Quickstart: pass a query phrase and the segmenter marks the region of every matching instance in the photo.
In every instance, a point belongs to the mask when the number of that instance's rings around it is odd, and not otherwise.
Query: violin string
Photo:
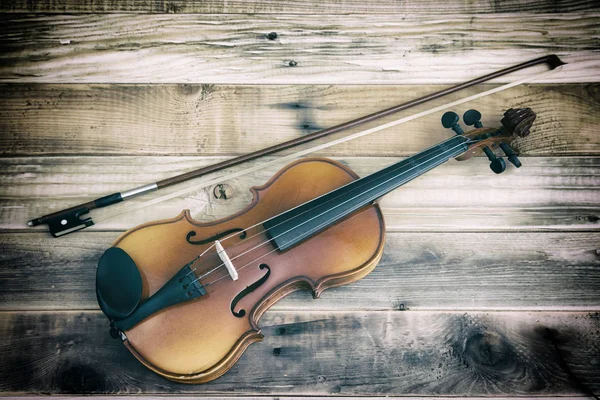
[[[293,210],[303,205],[305,203],[302,203],[288,210],[243,229],[243,232],[247,232],[277,217],[282,214]],[[456,135],[438,144],[421,151],[421,156],[414,160],[413,162],[418,161],[425,157],[424,152],[428,151],[441,146],[451,141],[456,139]],[[287,222],[291,219],[297,217],[313,210],[313,207],[291,217],[273,226],[275,227]],[[201,254],[195,257],[185,265],[191,265],[209,250],[215,246],[214,242]],[[220,239],[221,244],[234,237],[238,236],[239,232],[235,232],[221,239]],[[202,279],[218,269],[225,264],[222,264],[218,266],[200,276],[199,279]],[[246,241],[259,235],[267,231],[264,229],[244,239]],[[396,173],[397,170],[403,167],[399,166],[389,171],[384,175],[382,177],[388,176],[390,174]],[[336,190],[340,189],[346,186],[358,182],[355,180],[335,189]],[[340,194],[328,200],[327,202],[333,201],[344,195]],[[197,270],[197,267],[192,269],[185,275],[186,277]],[[330,193],[330,192],[321,195],[308,201],[313,201]],[[356,187],[357,190],[365,186],[365,183]],[[409,171],[420,166],[419,164],[404,172]],[[229,249],[231,247],[225,247],[225,250]],[[463,144],[468,142],[468,140],[462,143]],[[331,211],[330,209],[325,212]]]
[[[252,251],[265,245],[275,239],[309,222],[350,201],[383,185],[396,177],[395,176],[368,190],[348,199],[321,213],[293,227],[270,239],[259,244],[232,258],[231,261],[232,261]],[[461,145],[474,143],[477,141],[470,141],[468,140],[449,149],[429,160],[430,161],[436,158],[441,157],[451,152],[456,148],[460,147]],[[196,279],[195,281],[202,279],[216,271],[226,264],[222,263]],[[420,174],[419,172],[418,174],[412,175],[401,182],[400,185],[404,184]],[[299,215],[301,215],[314,209],[314,207],[306,211],[284,221],[274,226],[277,226],[290,220]],[[426,163],[422,163],[411,168],[405,171],[406,172],[410,171],[419,167]],[[275,217],[270,218],[265,220],[254,225],[255,226],[262,224]],[[339,195],[327,201],[328,202],[334,201],[336,199],[344,195]],[[387,176],[394,173],[396,171],[393,170],[382,176]],[[267,232],[264,230],[252,236],[253,237],[260,235],[262,233]],[[365,186],[363,184],[355,189]],[[328,221],[324,223],[327,224],[332,221]],[[235,270],[238,271],[242,268]],[[440,143],[442,144],[447,141]]]
[[[205,187],[224,180],[230,180],[248,173],[260,170],[272,164],[293,159],[342,143],[385,129],[411,121],[464,103],[506,90],[511,88],[546,76],[562,70],[564,66],[560,66],[552,70],[546,71],[540,74],[532,75],[480,93],[452,102],[447,103],[434,108],[386,123],[336,140],[288,155],[276,160],[272,160],[263,164],[216,179],[210,180],[199,184],[162,197],[157,199],[152,200],[106,216],[104,219],[108,219],[115,216],[128,211],[140,209],[150,205],[159,203],[165,200],[179,196],[197,190],[198,187]],[[262,223],[258,223],[247,229],[252,229]],[[214,242],[205,252],[209,250],[215,246]],[[201,257],[199,255],[193,260],[188,265]],[[225,240],[236,235],[232,234],[224,239]],[[190,272],[195,272],[195,268]],[[263,232],[259,232],[255,236]]]
[[[106,215],[97,217],[96,223],[107,220],[122,214],[134,211],[174,198],[196,191],[201,188],[219,183],[225,180],[230,180],[260,170],[277,163],[284,162],[355,139],[429,115],[439,112],[445,109],[453,107],[496,93],[500,92],[531,81],[539,79],[562,70],[563,66],[561,65],[552,70],[547,71],[537,74],[528,76],[489,90],[451,102],[402,118],[340,138],[330,142],[319,145],[251,167],[242,170],[228,175],[211,179],[181,190],[138,204],[123,209]]]
[[[242,231],[247,232],[279,216],[280,214],[274,216],[259,222],[244,229]],[[419,153],[423,153],[445,144],[455,139],[457,137],[455,136],[423,150]],[[207,249],[186,264],[187,265],[191,265],[209,250],[215,246],[214,241]],[[291,219],[297,217],[313,210],[313,207],[302,212],[273,226],[275,227],[287,222]],[[220,242],[223,243],[228,240],[239,235],[239,232],[235,232],[221,239]],[[245,238],[246,241],[267,231],[264,229],[249,237]],[[333,190],[341,189],[346,186],[358,182],[355,180]],[[283,213],[291,211],[303,205],[303,203],[281,213]],[[396,172],[396,170],[403,167],[399,167],[388,172],[385,176]],[[201,279],[213,272],[214,269],[202,275],[200,278]],[[186,276],[196,271],[198,267],[195,267],[188,272]],[[329,200],[328,202],[335,200],[344,195],[341,194]],[[310,200],[313,201],[328,194],[329,192]],[[415,162],[420,160],[426,156],[422,154],[420,157],[414,160]],[[366,186],[364,184],[357,187],[356,189]],[[407,172],[419,166],[418,165],[406,171]],[[230,247],[225,247],[226,251]],[[214,268],[220,268],[220,266]]]
[[[374,190],[393,179],[395,178],[393,177],[376,186],[333,207],[320,214],[319,214],[268,240],[263,242],[248,250],[232,258],[232,261],[257,249],[269,243],[278,237],[300,226],[305,224],[334,209],[364,194]],[[335,218],[330,219],[312,229],[300,236],[301,240],[304,239],[336,219]],[[430,161],[439,158],[443,157],[450,153],[455,149],[465,144],[470,144],[476,142],[476,141],[467,140],[432,158]],[[251,261],[236,269],[238,272],[269,254],[270,254],[278,249],[276,248],[267,253]],[[190,284],[200,280],[203,277],[221,268],[225,264],[220,264],[220,265],[212,269],[209,273],[195,279]],[[421,174],[418,172],[401,181],[401,185]],[[202,286],[210,286],[227,277],[228,275],[221,277]],[[407,172],[425,164],[423,163],[408,169]]]
[[[335,220],[335,217],[321,224],[302,235],[301,236],[301,240],[302,240],[316,232],[323,227],[327,225],[331,222]],[[238,272],[261,259],[274,252],[278,250],[275,248],[261,256],[256,258],[240,267],[235,270]],[[276,237],[266,241],[243,253],[231,259],[233,260],[242,256],[257,248],[265,245],[281,235],[276,236]],[[203,285],[205,287],[211,286],[224,279],[230,275],[225,275],[223,276]],[[411,179],[420,175],[417,173],[408,178],[401,183],[402,184]],[[297,226],[281,234],[282,235],[296,228]],[[453,148],[445,152],[446,153],[452,152]],[[195,279],[192,283],[198,281],[200,278]],[[224,264],[222,264],[216,268],[221,268]],[[444,154],[439,154],[436,158],[443,155]],[[303,225],[299,224],[298,226]]]

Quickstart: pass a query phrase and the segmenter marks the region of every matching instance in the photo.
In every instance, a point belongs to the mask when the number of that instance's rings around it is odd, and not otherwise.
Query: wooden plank
[[[351,285],[327,290],[316,302],[307,292],[296,293],[276,304],[275,310],[434,310],[438,309],[469,310],[596,310],[600,309],[600,261],[599,257],[600,241],[597,233],[504,232],[500,233],[388,233],[384,256],[378,267],[364,279]],[[45,234],[0,233],[0,310],[97,309],[95,290],[95,269],[102,252],[117,238],[117,233],[83,232],[56,240]]]
[[[487,158],[478,158],[463,162],[451,161],[385,196],[380,202],[384,212],[388,231],[446,231],[517,230],[524,231],[547,230],[598,230],[600,226],[600,158],[590,157],[548,158],[522,157],[523,167],[516,169],[510,163],[503,175],[495,175],[489,170]],[[19,157],[0,159],[0,230],[28,229],[25,221],[108,194],[129,189],[222,160],[217,158],[173,157]],[[262,185],[287,163],[281,162],[251,174],[230,180],[219,180],[226,173],[218,173],[103,209],[93,211],[92,216],[98,224],[87,230],[125,230],[144,222],[172,217],[189,208],[194,218],[205,222],[223,218],[241,210],[252,201],[250,187]],[[399,158],[371,157],[336,158],[362,177],[395,163]],[[190,187],[191,192],[138,210],[130,210],[165,195]],[[215,179],[228,187],[229,198],[216,198],[215,193],[216,183],[202,189],[196,186]],[[226,171],[231,172],[276,159],[267,158]],[[103,217],[118,212],[124,213],[103,221]]]
[[[262,395],[258,396],[240,396],[234,395],[218,396],[203,396],[201,397],[205,400],[240,399],[241,400],[298,400],[297,396],[288,397],[284,396],[271,397]],[[473,400],[489,400],[491,397],[477,397],[467,396],[463,397],[451,396],[409,396],[394,396],[394,399],[405,400],[442,400],[446,399],[453,400],[460,400],[464,399]],[[144,399],[151,400],[173,400],[186,399],[194,396],[192,395],[180,395],[144,396]],[[88,400],[90,396],[79,396],[75,395],[63,396],[58,395],[52,397],[58,400]],[[361,396],[360,400],[388,400],[390,396]],[[535,400],[564,400],[564,397],[535,396]],[[302,400],[322,400],[324,396],[302,396]],[[109,397],[113,400],[123,400],[131,398],[126,396],[113,395]],[[493,400],[505,400],[514,399],[514,397],[498,396],[493,396]],[[355,399],[355,397],[335,396],[336,399],[343,400]],[[28,398],[40,398],[43,396],[29,395]]]
[[[3,84],[0,90],[0,155],[183,155],[220,155],[243,154],[356,118],[443,89],[442,85],[331,86],[319,85],[260,85],[256,86],[176,85]],[[482,112],[485,126],[498,125],[504,111],[514,107],[531,107],[538,115],[530,137],[516,141],[516,149],[523,155],[600,155],[597,127],[600,123],[600,102],[590,101],[600,89],[599,84],[547,85],[538,84],[517,87],[454,109],[461,115],[468,108],[476,108]],[[371,156],[407,156],[447,138],[450,132],[440,126],[440,112],[328,150],[325,154],[340,156],[352,155]],[[492,85],[483,85],[393,116],[399,118],[434,106],[496,87]],[[376,122],[381,124],[393,118],[387,118]],[[345,131],[344,135],[359,129]]]
[[[558,13],[580,11],[598,11],[597,2],[588,0],[552,1],[528,0],[517,0],[499,2],[485,1],[472,2],[464,0],[454,0],[445,2],[442,9],[437,1],[407,1],[399,2],[388,0],[367,3],[357,0],[311,0],[289,0],[273,2],[265,1],[256,1],[194,0],[188,1],[178,0],[160,1],[154,0],[138,1],[45,1],[1,0],[0,5],[0,12],[75,13],[112,13],[116,12],[149,13],[207,13],[211,14],[224,13],[240,14],[281,13],[308,14],[342,14],[359,13],[363,14],[388,13],[461,13],[475,12],[479,14],[488,13],[526,12],[547,13]]]
[[[236,395],[376,395],[528,396],[582,396],[582,384],[592,390],[600,391],[600,364],[598,360],[600,321],[598,313],[452,312],[269,312],[261,319],[265,342],[252,345],[233,368],[220,379],[204,385],[187,385],[168,382],[142,367],[119,342],[109,336],[106,318],[98,312],[0,313],[0,324],[3,340],[1,345],[3,356],[0,369],[0,389],[7,394],[116,394],[120,393],[228,395],[234,386]]]
[[[539,14],[535,13],[451,15],[445,18],[430,14],[402,15],[375,14],[366,18],[361,15],[308,15],[286,14],[260,15],[197,15],[193,14],[161,15],[112,14],[36,15],[4,14],[0,20],[0,43],[4,44],[0,64],[0,81],[13,82],[204,83],[370,83],[393,84],[459,82],[494,70],[539,56],[555,52],[572,64],[562,73],[546,78],[546,82],[596,82],[600,69],[597,38],[600,14],[591,11],[565,14]],[[266,35],[271,32],[278,33],[276,40],[269,40]]]

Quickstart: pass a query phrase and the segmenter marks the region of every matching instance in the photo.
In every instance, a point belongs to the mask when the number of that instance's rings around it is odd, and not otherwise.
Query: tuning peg
[[[447,111],[449,112],[444,113],[441,119],[441,124],[442,122],[443,127],[452,129],[456,134],[460,135],[464,134],[464,132],[458,123],[459,119],[460,119],[457,113],[451,111]]]
[[[497,174],[502,173],[506,168],[506,163],[502,158],[497,156],[489,147],[485,146],[482,149],[490,161],[490,166],[491,170]],[[481,114],[478,110],[470,109],[464,113],[463,118],[464,122],[468,125],[477,128],[482,128],[483,126],[480,120],[481,118]]]
[[[504,143],[500,143],[500,147],[507,157],[508,159],[514,166],[518,168],[522,165],[520,161],[512,149],[508,144]]]
[[[473,126],[476,128],[482,128],[483,126],[480,120],[482,116],[480,112],[474,109],[469,109],[471,110],[466,111],[463,116],[463,120],[467,126]]]
[[[490,161],[490,166],[491,170],[497,174],[504,172],[506,168],[506,164],[502,157],[500,157],[496,156],[494,152],[490,149],[487,147],[483,147],[482,149]]]

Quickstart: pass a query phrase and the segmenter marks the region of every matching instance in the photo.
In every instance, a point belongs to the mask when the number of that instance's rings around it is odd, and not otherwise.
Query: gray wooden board
[[[223,15],[171,14],[159,15],[113,14],[34,15],[6,14],[0,16],[0,42],[3,50],[0,60],[0,82],[18,82],[199,83],[318,83],[341,84],[442,83],[459,82],[520,62],[551,53],[557,53],[570,63],[563,72],[545,78],[545,82],[596,82],[600,68],[598,35],[600,12],[588,12],[557,14],[534,13],[474,14],[438,16],[434,14],[402,15],[373,14],[367,18],[361,15],[308,15],[286,14],[260,15]],[[279,37],[270,41],[265,35],[275,31]]]
[[[438,395],[432,396],[417,396],[413,395],[391,396],[374,396],[360,396],[360,400],[383,400],[392,398],[406,400],[441,400],[450,399],[455,400],[459,399],[480,400],[487,400],[491,399],[498,400],[507,400],[515,397],[507,396],[487,396],[483,397],[475,396],[443,396]],[[280,396],[258,395],[220,395],[201,395],[202,399],[207,400],[237,399],[252,400],[290,400],[294,399],[311,400],[322,400],[325,396],[310,396],[302,395]],[[172,395],[167,394],[165,395],[144,395],[143,398],[149,400],[171,400],[188,399],[192,397],[197,397],[193,394],[183,395],[182,394]],[[80,400],[89,399],[90,395],[53,395],[53,399],[62,400],[70,399],[73,400]],[[94,398],[99,399],[123,400],[131,397],[126,395],[95,395]],[[565,400],[565,396],[534,396],[535,400]],[[24,396],[6,396],[15,399],[24,397],[31,398],[41,398],[45,395],[28,395]],[[341,396],[337,395],[335,398],[341,400],[355,399],[358,396]],[[585,398],[594,399],[590,396],[586,396],[582,394],[568,397],[581,399]]]
[[[600,317],[598,313],[494,312],[360,312],[268,312],[261,320],[265,341],[251,346],[234,367],[222,377],[205,385],[176,384],[159,377],[140,365],[118,341],[109,336],[106,318],[99,312],[55,312],[0,313],[0,328],[4,339],[0,345],[3,356],[0,362],[0,390],[8,394],[131,394],[142,393],[146,394],[313,395],[402,395],[511,396],[554,395],[571,396],[584,394],[581,384],[592,390],[600,390]]]
[[[596,310],[600,309],[600,238],[598,233],[503,232],[495,233],[388,233],[384,256],[375,270],[365,278],[353,284],[325,291],[316,301],[306,292],[296,293],[274,305],[275,310],[396,310],[401,309],[422,310],[440,309],[485,310]],[[95,290],[95,268],[102,253],[119,234],[112,232],[95,233],[83,232],[56,240],[45,234],[0,234],[0,310],[97,309]]]
[[[551,1],[545,0],[515,0],[498,2],[488,1],[446,0],[441,8],[439,2],[434,0],[404,1],[380,0],[376,2],[366,2],[359,0],[293,0],[277,1],[181,0],[160,1],[156,0],[102,1],[91,0],[69,1],[45,1],[1,0],[0,5],[0,12],[82,13],[128,12],[143,13],[256,13],[335,14],[364,13],[368,14],[381,13],[443,13],[445,14],[470,12],[487,13],[525,12],[548,13],[560,13],[578,11],[595,11],[599,9],[597,2],[590,0]]]
[[[211,156],[245,154],[411,100],[442,89],[448,85],[280,85],[138,84],[2,84],[0,90],[0,153],[4,156],[35,155],[194,155]],[[538,114],[530,136],[516,141],[514,146],[521,155],[597,155],[600,151],[600,143],[597,139],[600,117],[599,84],[536,84],[520,86],[453,108],[460,115],[470,108],[477,108],[483,115],[482,121],[485,126],[498,126],[503,113],[509,108],[530,107]],[[441,112],[376,133],[349,143],[332,147],[322,154],[342,156],[407,156],[447,138],[452,132],[440,126]],[[487,83],[447,97],[333,136],[338,137],[497,87]]]
[[[451,161],[385,196],[380,202],[385,215],[387,230],[392,231],[572,230],[598,230],[600,225],[600,157],[522,157],[523,166],[517,170],[511,164],[503,174],[497,176],[489,168],[487,159],[480,157],[463,162]],[[195,157],[12,157],[0,159],[0,229],[28,229],[25,221],[118,191],[122,191],[220,161],[225,158]],[[278,159],[264,158],[253,162],[103,209],[92,211],[91,216],[100,223],[87,230],[125,230],[143,222],[174,217],[184,209],[190,209],[194,218],[205,222],[226,217],[241,210],[252,201],[250,187],[262,185],[288,162],[278,162],[263,170],[233,179],[221,179],[223,175]],[[400,158],[372,157],[345,157],[336,159],[349,166],[362,177],[397,162]],[[189,188],[190,192],[138,210],[129,211],[131,207],[137,207],[168,194]],[[216,183],[206,186],[201,184],[214,180],[229,187],[229,197],[225,199],[215,197]],[[103,221],[99,219],[115,212],[124,213]]]
[[[583,396],[600,391],[600,235],[599,130],[600,6],[587,0],[476,2],[462,0],[432,1],[285,0],[281,1],[46,1],[0,0],[0,233],[0,392],[4,395],[132,395],[279,398],[283,396],[415,396],[431,398],[465,397]],[[249,187],[264,183],[281,165],[243,177],[222,181],[230,194],[227,199],[214,197],[215,183],[147,209],[131,212],[59,240],[23,226],[27,219],[99,196],[144,184],[343,122],[515,63],[555,52],[571,64],[536,84],[521,86],[454,109],[460,114],[469,108],[479,108],[486,126],[497,124],[505,108],[529,105],[539,114],[530,137],[513,142],[525,166],[495,177],[482,157],[462,164],[452,161],[381,200],[387,224],[387,246],[379,266],[360,282],[326,291],[315,301],[305,292],[292,294],[275,305],[261,320],[266,341],[252,346],[228,374],[204,386],[173,384],[144,369],[118,341],[109,338],[107,321],[97,309],[94,287],[96,261],[119,233],[139,223],[172,216],[187,207],[199,221],[213,221],[243,208],[250,200]],[[434,115],[319,153],[334,157],[364,176],[449,136],[439,125],[439,115]],[[93,214],[97,218],[156,197],[152,194]],[[437,104],[493,87],[485,84],[443,100]],[[434,106],[429,103],[397,117]]]

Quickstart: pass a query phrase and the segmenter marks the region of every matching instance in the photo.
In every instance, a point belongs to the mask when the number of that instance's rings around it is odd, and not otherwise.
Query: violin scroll
[[[508,144],[516,137],[524,137],[529,135],[531,126],[536,118],[536,114],[529,108],[511,109],[504,112],[504,117],[501,121],[503,127],[495,128],[484,128],[480,120],[482,115],[479,111],[471,109],[464,113],[463,119],[466,124],[477,128],[461,135],[469,138],[473,141],[465,153],[456,158],[459,162],[483,153],[488,157],[492,171],[498,174],[503,172],[506,168],[506,164],[503,158],[497,155],[493,150],[500,148],[507,158],[514,166],[518,168],[522,165],[514,151]],[[451,128],[459,134],[454,127],[458,127],[458,115],[453,112],[446,112],[442,118],[442,125],[447,128]]]
[[[516,110],[511,108],[504,113],[504,117],[501,121],[502,125],[510,132],[519,137],[525,137],[529,135],[531,126],[536,118],[536,114],[529,108],[521,108]]]

